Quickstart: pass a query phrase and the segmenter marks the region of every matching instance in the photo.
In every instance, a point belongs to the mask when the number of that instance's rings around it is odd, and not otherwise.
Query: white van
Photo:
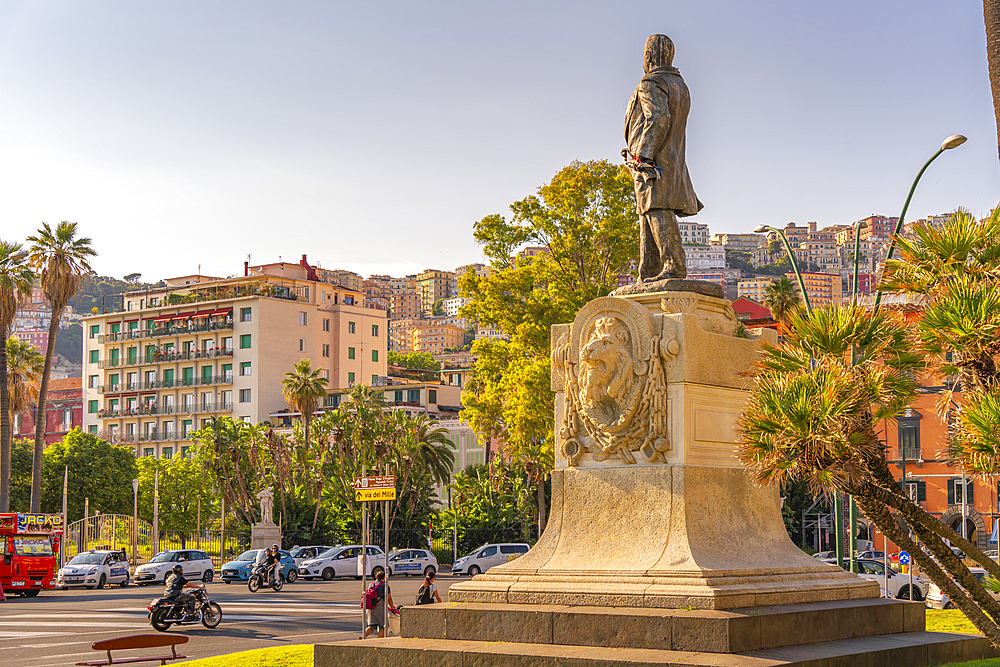
[[[468,555],[456,560],[452,569],[453,574],[466,574],[473,576],[487,571],[493,567],[510,561],[528,552],[530,547],[524,543],[503,543],[501,544],[490,544],[479,547]]]

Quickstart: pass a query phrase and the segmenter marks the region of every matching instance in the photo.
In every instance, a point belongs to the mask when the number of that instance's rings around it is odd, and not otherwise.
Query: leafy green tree
[[[19,305],[29,297],[35,277],[27,264],[20,244],[0,240],[0,512],[6,512],[10,509],[12,469],[12,437],[10,416],[7,361],[7,339]]]
[[[91,239],[87,237],[77,237],[77,223],[62,221],[53,229],[45,222],[35,235],[26,238],[31,244],[29,251],[29,263],[39,274],[40,283],[51,308],[49,340],[56,341],[61,317],[70,300],[80,287],[83,275],[93,272],[88,260],[97,254],[91,246]],[[32,473],[31,512],[39,512],[41,505],[42,464],[46,423],[46,401],[55,344],[46,347],[45,364],[38,391],[36,424]]]
[[[197,442],[196,460],[225,499],[228,510],[235,512],[249,527],[259,520],[259,503],[256,495],[271,484],[270,472],[272,468],[271,451],[268,445],[266,425],[255,425],[228,417],[212,417],[204,427],[194,432],[191,437]]]
[[[211,491],[214,484],[198,461],[192,457],[157,458],[152,456],[137,458],[139,486],[139,517],[152,523],[153,515],[155,476],[159,473],[159,506],[158,517],[160,530],[180,532],[182,545],[191,531],[197,526],[200,500],[202,523],[206,527],[215,505],[215,495]]]
[[[511,531],[518,533],[518,539],[528,540],[532,538],[535,519],[532,487],[529,478],[521,471],[499,459],[494,465],[492,472],[485,466],[471,466],[455,476],[452,487],[453,508],[442,511],[441,520],[446,524],[457,524],[459,554],[464,554],[487,542],[512,540]]]
[[[462,316],[500,328],[509,340],[478,339],[471,350],[478,356],[470,382],[463,393],[463,418],[488,446],[494,439],[503,438],[513,459],[521,458],[518,452],[553,447],[553,394],[550,389],[550,325],[571,321],[580,307],[595,298],[612,292],[620,275],[628,272],[636,265],[638,249],[638,222],[632,177],[624,168],[604,161],[576,162],[563,169],[533,195],[511,204],[512,219],[492,214],[475,223],[474,234],[495,270],[489,277],[479,277],[472,271],[460,278],[460,291],[469,301]],[[548,252],[534,257],[516,257],[517,249],[527,244],[544,246]]]
[[[438,299],[433,303],[432,308],[432,315],[437,316],[441,316],[445,315],[443,304],[443,299]]]
[[[389,365],[399,366],[413,370],[439,371],[442,365],[432,357],[429,353],[412,351],[404,353],[389,351],[387,359]]]
[[[75,428],[60,441],[46,448],[44,459],[42,509],[47,512],[61,512],[64,471],[68,465],[69,471],[67,505],[70,521],[83,518],[85,498],[89,498],[91,512],[132,514],[133,494],[131,480],[137,477],[136,460],[132,448],[110,444],[94,435]]]
[[[82,363],[83,347],[83,331],[82,326],[78,323],[72,323],[68,326],[59,330],[56,342],[56,353],[64,358],[71,363],[76,364]]]

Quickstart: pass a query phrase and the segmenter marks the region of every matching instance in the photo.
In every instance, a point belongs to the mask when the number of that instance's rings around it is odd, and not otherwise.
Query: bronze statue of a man
[[[625,120],[625,137],[628,148],[622,151],[634,177],[638,213],[640,217],[640,252],[639,283],[647,283],[670,278],[685,278],[687,274],[684,252],[676,218],[696,214],[703,206],[695,194],[685,162],[686,122],[690,106],[689,91],[678,70],[672,66],[675,46],[667,35],[657,34],[647,38],[644,54],[644,76],[630,99]]]

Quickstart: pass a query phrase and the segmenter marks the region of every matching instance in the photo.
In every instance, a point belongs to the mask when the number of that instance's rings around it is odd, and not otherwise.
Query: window
[[[410,389],[412,390],[407,390],[407,402],[412,403],[420,403],[420,389],[414,389],[416,390]]]
[[[67,431],[72,428],[72,409],[63,409],[63,430]]]
[[[378,385],[378,375],[373,374],[372,376],[371,385],[373,387]]]
[[[323,344],[322,347],[322,356],[325,357],[329,357],[329,345],[327,344]]]
[[[166,458],[169,459],[173,458],[173,447],[164,447],[162,451],[162,458]]]
[[[251,313],[252,309],[250,307],[240,308],[240,322],[248,322],[252,321],[252,317]]]
[[[900,419],[898,422],[899,455],[901,459],[914,460],[920,459],[920,424],[918,420],[912,419]]]
[[[378,350],[372,350],[372,361],[377,363],[379,359]]]
[[[97,425],[92,425],[88,427],[88,432],[91,434],[96,434],[97,432]]]
[[[89,362],[96,365],[99,361],[99,350],[91,350],[89,354]]]
[[[143,453],[144,457],[150,457],[154,456],[154,449],[152,448],[144,448]]]
[[[190,446],[182,446],[180,452],[181,458],[187,458],[187,453],[190,448]]]
[[[182,438],[187,439],[193,430],[193,420],[183,420],[181,434],[182,432]]]
[[[395,390],[394,392],[393,401],[397,403],[399,403],[403,401],[403,391],[401,390]]]
[[[240,349],[247,349],[251,348],[251,334],[244,334],[240,336]]]
[[[353,347],[348,347],[348,359],[352,359],[351,360],[355,359],[355,348]]]
[[[90,338],[95,338],[99,335],[100,325],[91,325],[90,328]]]
[[[913,501],[918,502],[926,501],[926,483],[922,481],[913,482],[909,480],[906,484],[906,489],[908,497]]]
[[[953,478],[948,481],[948,505],[959,505],[963,503],[962,483],[961,478]],[[966,504],[973,504],[974,500],[974,488],[972,479],[966,479],[965,485],[967,493]]]
[[[89,400],[88,403],[88,413],[91,414],[97,413],[99,408],[98,409],[99,402],[96,400]]]
[[[299,339],[299,352],[304,352],[305,350],[305,343],[304,339]]]
[[[323,369],[322,372],[322,377],[325,379],[329,380],[330,375],[330,371],[327,369]]]
[[[355,381],[355,373],[353,372],[349,372],[348,375],[348,379],[349,385],[353,385]]]
[[[251,376],[251,362],[240,362],[240,376]]]
[[[223,337],[221,340],[222,348],[226,350],[232,350],[232,337]]]
[[[330,331],[330,320],[325,318],[324,318],[322,322],[322,329],[325,333]]]
[[[379,333],[379,326],[377,325],[372,325],[372,336],[374,337],[378,337]]]
[[[305,312],[299,312],[299,326],[303,326],[307,325],[307,313]]]
[[[355,322],[350,322],[349,320],[348,325],[348,333],[350,334],[354,334],[355,332]]]
[[[428,389],[428,402],[435,404],[437,403],[437,390],[433,389]]]
[[[251,401],[251,389],[240,389],[239,392],[239,403],[247,403]]]
[[[99,383],[99,375],[91,375],[89,377],[88,388],[97,388]]]
[[[119,333],[120,329],[120,323],[112,323],[110,326],[110,333],[115,334]]]

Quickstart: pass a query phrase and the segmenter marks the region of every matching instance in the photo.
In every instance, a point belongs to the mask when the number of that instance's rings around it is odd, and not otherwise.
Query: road
[[[199,624],[170,630],[188,635],[190,639],[180,652],[192,659],[264,647],[357,639],[361,630],[361,581],[340,579],[329,582],[300,580],[285,586],[279,594],[269,590],[251,594],[245,584],[208,583],[209,597],[222,605],[223,621],[211,631]],[[162,586],[132,587],[123,589],[116,587],[100,590],[43,591],[37,598],[8,597],[8,602],[0,604],[0,665],[7,667],[42,667],[68,665],[87,660],[100,659],[103,655],[90,649],[93,641],[135,634],[156,634],[148,622],[146,605],[162,594]],[[415,577],[393,577],[389,583],[395,605],[411,605],[423,580]],[[449,586],[462,578],[441,575],[436,582],[443,600]]]

